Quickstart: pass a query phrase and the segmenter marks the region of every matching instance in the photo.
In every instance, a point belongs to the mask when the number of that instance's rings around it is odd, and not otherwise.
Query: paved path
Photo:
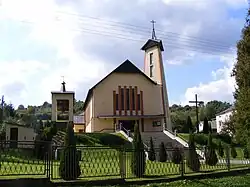
[[[234,159],[232,160],[231,158],[230,163],[230,164],[237,165],[245,165],[249,164],[250,166],[250,160],[240,160]],[[220,164],[226,164],[227,163],[226,159],[219,159],[218,162]],[[201,160],[201,162],[205,162],[205,160]]]

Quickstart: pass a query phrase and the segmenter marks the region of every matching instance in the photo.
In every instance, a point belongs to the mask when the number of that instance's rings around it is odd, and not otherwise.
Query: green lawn
[[[225,177],[223,178],[213,179],[193,180],[185,180],[173,182],[165,183],[153,183],[145,185],[132,185],[114,186],[111,187],[249,187],[250,185],[250,175],[246,175],[244,176]],[[110,187],[112,186],[108,186],[106,187]]]

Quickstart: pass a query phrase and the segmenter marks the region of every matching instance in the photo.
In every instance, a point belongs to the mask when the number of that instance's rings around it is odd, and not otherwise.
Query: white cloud
[[[198,98],[203,101],[206,102],[213,100],[219,100],[224,101],[233,102],[233,93],[235,90],[235,81],[234,77],[231,77],[231,74],[234,63],[235,63],[236,55],[228,55],[226,56],[221,56],[220,61],[224,63],[226,65],[222,68],[218,69],[215,71],[211,72],[211,76],[212,76],[214,80],[210,82],[206,83],[201,83],[197,86],[192,87],[187,89],[185,93],[185,95],[182,104],[188,104],[188,101],[193,100],[194,100],[194,95],[198,93]]]

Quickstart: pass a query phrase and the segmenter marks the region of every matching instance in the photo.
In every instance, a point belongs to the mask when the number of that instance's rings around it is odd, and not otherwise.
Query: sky
[[[88,89],[115,68],[127,59],[143,70],[144,53],[140,49],[151,36],[152,25],[149,20],[156,20],[156,36],[163,41],[165,50],[163,54],[165,73],[170,104],[186,104],[198,94],[198,100],[206,101],[217,100],[233,102],[233,94],[235,86],[235,79],[230,76],[233,66],[236,61],[236,45],[241,36],[241,30],[244,26],[248,5],[247,0],[125,0],[121,1],[113,0],[77,0],[73,1],[63,0],[0,0],[0,94],[5,96],[5,101],[16,106],[20,104],[26,105],[41,105],[45,101],[51,102],[51,91],[56,91],[60,89],[63,75],[66,83],[66,89],[76,91],[76,99],[85,100]]]

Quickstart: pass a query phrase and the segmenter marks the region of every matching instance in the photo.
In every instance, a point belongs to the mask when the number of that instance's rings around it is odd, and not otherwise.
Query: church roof
[[[151,79],[132,63],[131,61],[127,60],[125,61],[101,80],[88,91],[86,99],[84,103],[84,110],[85,110],[92,96],[93,92],[94,89],[106,79],[112,74],[115,73],[133,73],[140,74],[146,78],[147,80],[156,85],[157,83],[155,82]]]
[[[150,48],[157,46],[162,50],[160,51],[164,51],[164,48],[161,40],[151,39],[149,39],[143,46],[141,49],[141,50],[145,50],[144,51]]]

